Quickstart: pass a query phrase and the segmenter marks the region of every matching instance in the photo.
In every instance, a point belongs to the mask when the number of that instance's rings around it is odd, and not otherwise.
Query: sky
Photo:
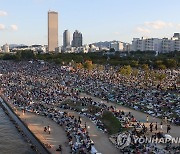
[[[0,0],[0,46],[6,43],[11,44],[25,44],[29,45],[34,44],[47,44],[47,14],[49,10],[57,11],[59,14],[59,45],[62,45],[62,36],[65,29],[69,29],[71,35],[76,29],[83,33],[83,43],[87,44],[100,41],[106,41],[117,40],[130,43],[133,38],[142,37],[153,37],[157,38],[168,37],[172,37],[174,32],[180,32],[180,0]]]

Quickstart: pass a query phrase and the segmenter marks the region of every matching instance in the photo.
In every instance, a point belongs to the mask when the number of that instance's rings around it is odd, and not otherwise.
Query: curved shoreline
[[[2,96],[0,96],[0,100],[1,104],[0,104],[5,113],[10,117],[10,119],[14,121],[15,126],[21,134],[25,137],[28,142],[32,143],[34,149],[33,150],[38,153],[46,154],[50,154],[50,153],[46,148],[40,141],[29,129],[26,125],[16,114],[6,101]]]

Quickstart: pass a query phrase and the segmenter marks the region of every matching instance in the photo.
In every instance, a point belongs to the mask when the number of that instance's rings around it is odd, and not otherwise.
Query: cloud
[[[5,25],[1,24],[0,25],[0,30],[4,30],[6,28]]]
[[[145,22],[142,24],[138,26],[137,25],[136,32],[137,32],[145,34],[150,34],[151,32],[151,34],[158,31],[163,30],[169,30],[178,29],[176,28],[180,27],[180,24],[168,22],[160,21],[162,20],[156,20],[158,21]]]
[[[11,30],[16,31],[18,30],[18,26],[14,24],[10,26]]]
[[[11,25],[7,27],[3,24],[0,24],[0,30],[13,31],[17,31],[18,30],[18,26],[14,24]]]
[[[0,16],[7,16],[7,12],[3,11],[0,10]]]
[[[146,33],[147,34],[148,32],[148,35],[151,31],[149,29],[142,27],[137,27],[136,31],[142,33]]]
[[[120,33],[119,32],[115,32],[112,34],[116,35],[120,35]]]
[[[145,21],[144,26],[154,29],[162,29],[168,27],[173,27],[173,23],[170,23],[162,21],[158,20],[160,21],[146,22]]]

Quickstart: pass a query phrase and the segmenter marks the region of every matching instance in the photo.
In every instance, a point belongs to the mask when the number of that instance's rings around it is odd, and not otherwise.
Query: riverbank
[[[14,111],[18,117],[22,120],[29,129],[41,142],[47,148],[50,153],[55,154],[60,152],[58,152],[56,150],[61,143],[63,151],[64,154],[69,154],[70,152],[70,148],[69,148],[67,143],[68,143],[64,130],[51,120],[42,116],[39,116],[35,114],[26,112],[27,113],[23,113],[22,110],[17,109],[12,103],[1,94],[2,97]],[[44,127],[50,126],[51,128],[51,132],[53,133],[49,134],[44,132]]]
[[[5,154],[12,154],[16,153],[21,154],[19,153],[28,154],[35,154],[36,152],[31,149],[31,144],[26,141],[26,140],[18,130],[15,125],[13,121],[1,107],[0,105],[0,153]]]
[[[8,116],[14,125],[17,129],[19,133],[23,136],[27,143],[29,143],[32,150],[39,154],[43,153],[44,154],[49,154],[49,152],[45,147],[36,137],[29,129],[25,123],[21,120],[15,112],[12,107],[7,100],[8,99],[6,99],[1,95],[0,99],[1,107]]]

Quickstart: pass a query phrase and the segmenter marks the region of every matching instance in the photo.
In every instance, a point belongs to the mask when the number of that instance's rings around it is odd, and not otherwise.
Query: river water
[[[35,154],[35,152],[33,152],[27,142],[25,142],[23,137],[21,135],[17,130],[14,125],[9,119],[9,118],[0,107],[0,154]]]

